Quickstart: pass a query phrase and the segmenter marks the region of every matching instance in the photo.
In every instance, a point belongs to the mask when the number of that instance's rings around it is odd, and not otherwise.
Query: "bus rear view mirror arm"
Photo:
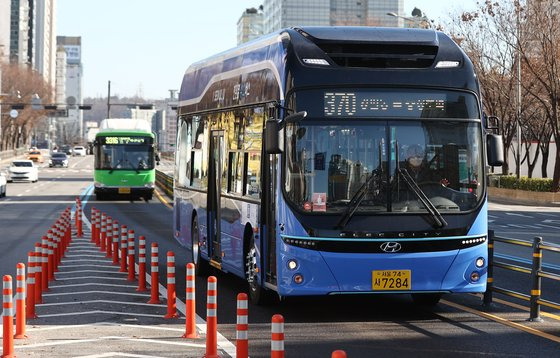
[[[267,154],[278,154],[282,152],[280,137],[280,131],[284,128],[285,124],[292,123],[296,123],[304,119],[307,115],[307,111],[302,111],[290,115],[286,117],[282,121],[278,121],[275,119],[269,119],[266,121],[265,134],[265,146]]]
[[[500,135],[492,134],[486,134],[487,150],[487,155],[488,165],[493,166],[502,166],[504,162],[504,151],[502,138]]]

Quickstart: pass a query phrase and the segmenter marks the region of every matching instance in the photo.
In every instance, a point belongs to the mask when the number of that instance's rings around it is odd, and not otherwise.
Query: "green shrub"
[[[502,188],[511,189],[515,189],[528,191],[545,192],[552,192],[552,179],[548,178],[535,178],[521,177],[519,180],[514,176],[507,175],[509,176],[499,175],[501,176],[492,176],[489,181],[490,186],[494,186]]]

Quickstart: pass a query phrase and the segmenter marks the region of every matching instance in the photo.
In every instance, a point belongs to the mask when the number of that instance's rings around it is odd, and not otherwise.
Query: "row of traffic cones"
[[[54,281],[56,272],[72,238],[71,227],[71,211],[68,207],[59,217],[47,232],[28,254],[27,275],[26,283],[26,265],[22,263],[17,263],[16,290],[16,309],[14,313],[13,300],[12,275],[3,275],[3,348],[2,357],[14,357],[14,339],[26,339],[26,319],[37,319],[35,305],[42,303],[42,294],[49,290],[49,282]],[[16,322],[16,327],[14,335],[14,315]],[[78,215],[78,208],[75,213]]]

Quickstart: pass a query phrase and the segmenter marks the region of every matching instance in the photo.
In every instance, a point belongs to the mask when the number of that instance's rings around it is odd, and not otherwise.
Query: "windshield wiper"
[[[436,228],[442,228],[448,225],[448,224],[444,219],[441,214],[435,206],[417,184],[414,179],[407,170],[402,168],[397,164],[397,173],[403,178],[405,182],[410,188],[413,193],[417,196],[433,219]]]
[[[343,229],[347,224],[350,220],[365,197],[369,189],[371,183],[376,177],[379,181],[379,171],[376,169],[371,172],[371,173],[364,183],[353,196],[348,204],[346,209],[334,229]],[[379,183],[378,181],[375,186],[378,187]]]
[[[109,172],[107,173],[111,174],[112,174],[112,173],[118,165],[122,163],[122,159],[121,161],[120,159],[114,167],[112,166],[111,165]]]

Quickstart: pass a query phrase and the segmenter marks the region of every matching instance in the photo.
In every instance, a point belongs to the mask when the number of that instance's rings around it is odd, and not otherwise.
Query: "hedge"
[[[522,177],[518,180],[516,176],[507,175],[509,176],[502,175],[497,176],[491,176],[490,181],[490,186],[494,186],[502,188],[511,189],[515,189],[528,191],[545,192],[552,192],[552,178],[534,178]]]

